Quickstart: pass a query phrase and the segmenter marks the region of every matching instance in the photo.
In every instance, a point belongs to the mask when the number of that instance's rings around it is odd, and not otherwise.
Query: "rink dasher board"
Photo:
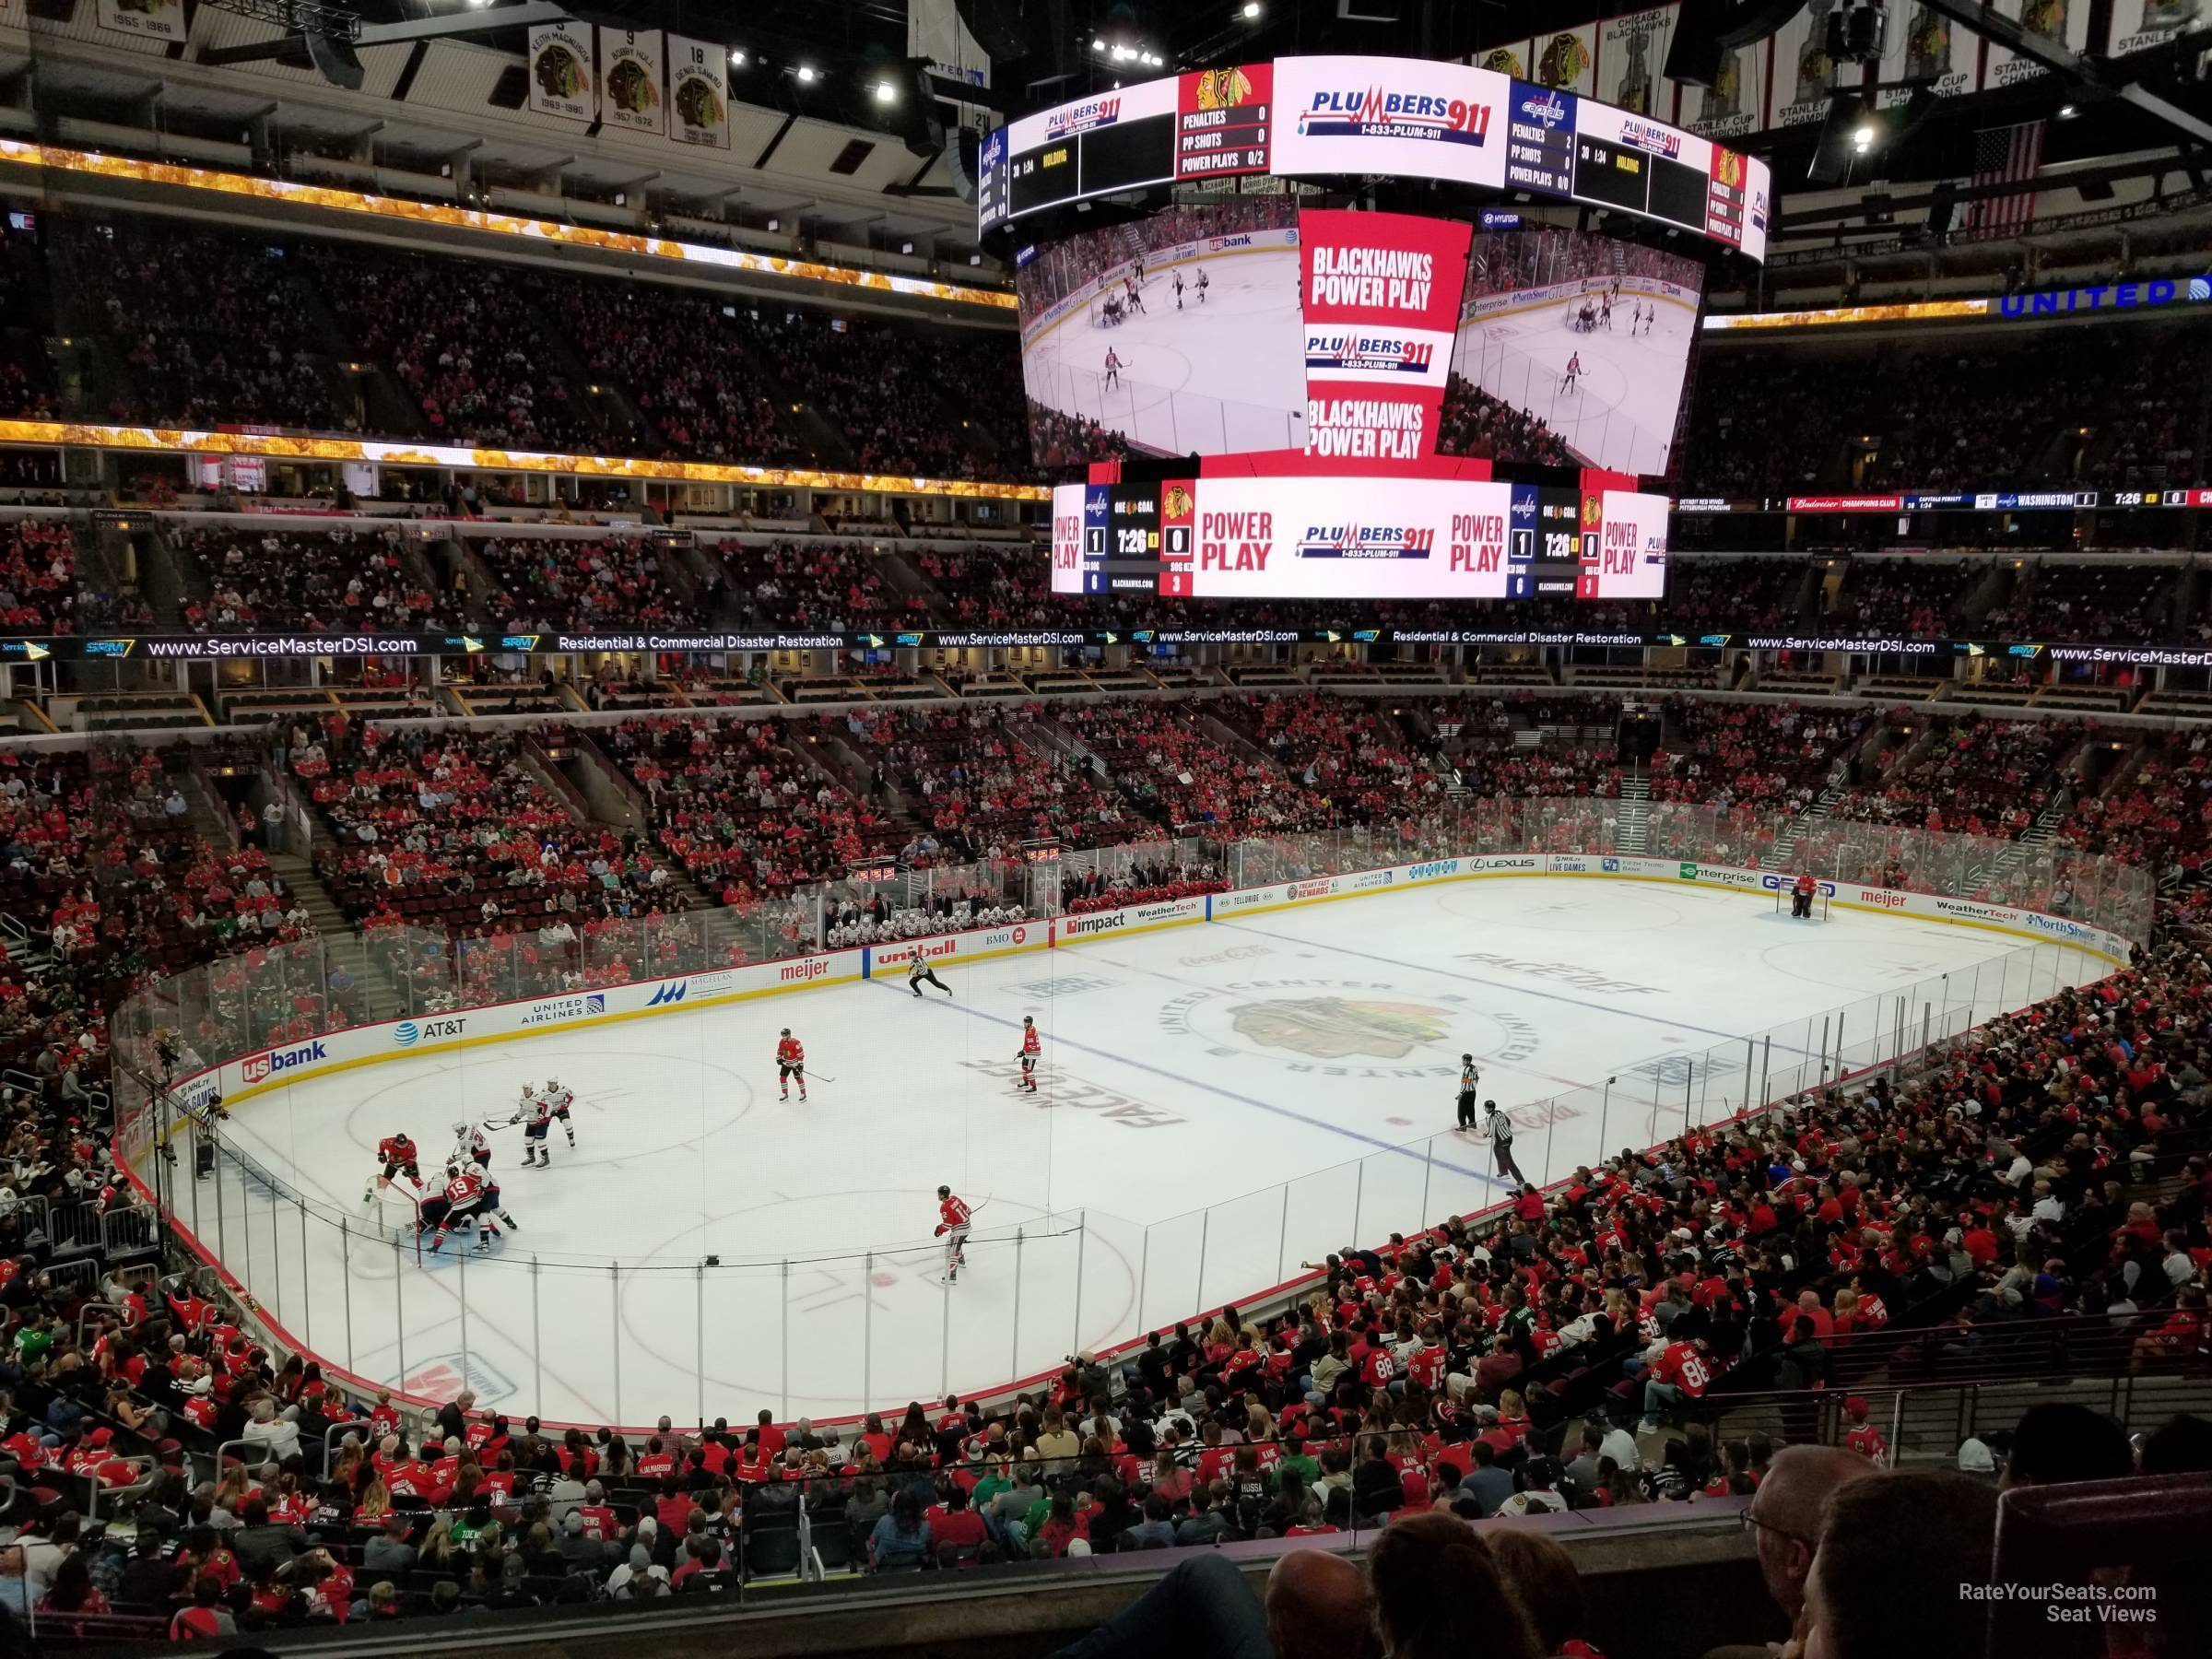
[[[1646,882],[1741,893],[1769,900],[1795,878],[1788,874],[1660,858],[1590,854],[1516,853],[1441,859],[863,947],[361,1026],[238,1057],[177,1080],[171,1090],[182,1104],[196,1107],[217,1093],[232,1105],[289,1083],[369,1065],[781,994],[902,974],[917,953],[928,965],[956,965],[1174,927],[1225,921],[1320,902],[1464,880],[1565,877]],[[2008,906],[1822,879],[1818,888],[1835,907],[1988,931],[2083,951],[2116,968],[2127,966],[2134,946],[2124,937],[2073,920]]]

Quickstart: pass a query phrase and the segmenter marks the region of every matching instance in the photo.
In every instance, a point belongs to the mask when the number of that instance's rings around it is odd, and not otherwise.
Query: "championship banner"
[[[100,28],[140,38],[166,41],[184,41],[188,34],[183,0],[99,0],[96,18]]]
[[[603,109],[607,124],[630,131],[658,135],[665,133],[666,106],[663,67],[663,34],[657,30],[629,30],[600,26],[597,33]]]
[[[591,40],[584,26],[569,18],[530,29],[528,36],[528,109],[533,112],[570,121],[588,123],[598,115]]]
[[[1471,228],[1467,223],[1394,214],[1312,209],[1300,215],[1300,296],[1307,404],[1306,453],[1345,461],[1411,459],[1433,455],[1466,270]]]
[[[685,144],[727,150],[731,147],[724,49],[715,44],[672,34],[667,39],[670,137]]]

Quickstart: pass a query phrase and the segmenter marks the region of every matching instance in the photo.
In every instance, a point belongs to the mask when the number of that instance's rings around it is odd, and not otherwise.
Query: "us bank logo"
[[[1534,1053],[1540,1041],[1535,1026],[1514,1015],[1474,1006],[1464,996],[1412,996],[1389,982],[1320,979],[1241,980],[1172,998],[1160,1010],[1159,1024],[1168,1035],[1201,1045],[1206,1054],[1225,1059],[1266,1059],[1299,1073],[1381,1078],[1456,1077],[1459,1053],[1472,1049],[1486,1060],[1516,1061]]]

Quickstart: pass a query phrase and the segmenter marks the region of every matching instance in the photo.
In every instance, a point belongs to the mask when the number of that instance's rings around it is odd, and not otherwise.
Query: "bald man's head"
[[[1828,1500],[1835,1491],[1853,1481],[1879,1472],[1868,1458],[1840,1447],[1794,1445],[1777,1453],[1749,1505],[1762,1573],[1771,1595],[1794,1625],[1804,1607],[1806,1580],[1809,1574]]]
[[[1277,1659],[1362,1659],[1377,1651],[1366,1580],[1359,1569],[1343,1557],[1308,1548],[1279,1558],[1269,1574],[1265,1601],[1269,1637]]]

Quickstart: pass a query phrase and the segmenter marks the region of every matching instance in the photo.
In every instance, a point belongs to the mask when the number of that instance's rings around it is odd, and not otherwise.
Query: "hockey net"
[[[1809,920],[1823,924],[1829,920],[1831,893],[1824,883],[1811,898]],[[1775,912],[1786,919],[1793,919],[1794,896],[1788,884],[1776,888],[1775,900]]]
[[[362,1207],[364,1230],[375,1239],[395,1247],[401,1257],[420,1265],[424,1257],[426,1241],[421,1237],[421,1201],[403,1180],[375,1183]]]

